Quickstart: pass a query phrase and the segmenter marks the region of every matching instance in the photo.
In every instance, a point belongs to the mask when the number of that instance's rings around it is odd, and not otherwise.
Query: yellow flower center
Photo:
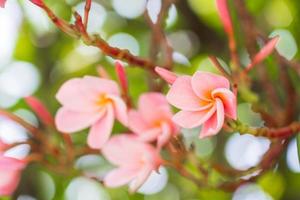
[[[106,104],[112,103],[112,100],[105,95],[106,94],[101,94],[98,99],[96,103],[97,105],[102,107],[103,106],[108,105]]]

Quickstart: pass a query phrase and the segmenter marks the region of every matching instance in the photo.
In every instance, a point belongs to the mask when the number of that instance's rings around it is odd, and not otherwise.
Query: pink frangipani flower
[[[130,192],[135,192],[147,179],[153,170],[158,170],[158,169],[162,162],[162,160],[157,150],[152,146],[137,139],[135,135],[125,134],[121,134],[123,135],[114,136],[106,143],[102,149],[102,152],[104,156],[108,161],[117,166],[117,168],[111,171],[105,176],[104,180],[104,184],[108,187],[117,187],[129,184],[129,188]]]
[[[25,161],[19,160],[14,158],[6,157],[1,154],[0,155],[0,196],[8,196],[12,194],[14,192],[18,185],[20,180],[21,172],[25,167],[26,165]]]
[[[86,76],[83,78],[74,78],[64,83],[57,93],[56,97],[63,106],[58,111],[54,120],[59,131],[70,133],[82,130],[91,126],[88,137],[88,143],[91,148],[100,149],[110,137],[115,118],[117,118],[122,124],[127,125],[127,107],[123,100],[120,97],[120,93],[117,83],[111,80],[90,76]]]
[[[225,116],[232,119],[236,119],[237,115],[236,110],[236,97],[233,92],[230,91],[230,83],[225,77],[207,72],[198,71],[192,76],[182,75],[184,76],[178,76],[172,85],[167,95],[168,102],[181,110],[172,118],[174,122],[184,128],[194,128],[203,125],[200,135],[200,138],[211,136],[217,134],[221,129],[223,125]]]
[[[160,93],[150,92],[151,93],[146,93],[140,96],[138,103],[138,110],[133,110],[129,111],[129,127],[133,132],[137,134],[138,138],[143,141],[148,142],[157,141],[158,148],[160,148],[169,140],[171,136],[177,134],[179,128],[173,123],[172,118],[173,115],[170,106],[167,101],[164,95]]]

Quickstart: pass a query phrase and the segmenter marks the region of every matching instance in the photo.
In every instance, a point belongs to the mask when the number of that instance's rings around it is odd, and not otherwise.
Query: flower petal
[[[225,115],[230,118],[233,119],[237,119],[237,107],[236,96],[230,90],[222,88],[221,88],[214,90],[212,93],[213,97],[221,99],[222,102],[224,107]]]
[[[168,142],[170,138],[172,133],[171,130],[172,129],[168,123],[162,123],[161,127],[161,131],[162,131],[160,135],[158,136],[157,141],[157,148],[160,149]]]
[[[173,116],[173,121],[180,126],[186,128],[194,128],[201,125],[202,124],[206,121],[215,113],[216,109],[215,105],[210,108],[205,110],[199,111],[181,111],[177,113]]]
[[[224,109],[222,101],[218,98],[216,100],[216,104],[217,110],[214,114],[214,115],[209,118],[203,125],[200,135],[200,138],[203,138],[215,135],[216,134],[221,130],[224,123]]]
[[[6,171],[0,170],[0,178],[1,176],[0,183],[0,196],[8,196],[12,194],[14,192],[18,185],[20,180],[20,171],[16,171],[8,170]]]
[[[91,89],[93,91],[98,94],[110,94],[119,96],[120,94],[120,92],[118,86],[116,82],[108,79],[100,78],[92,76],[86,76],[83,78],[83,82],[87,88]]]
[[[114,122],[114,116],[113,109],[111,105],[109,105],[106,110],[106,112],[101,119],[98,120],[91,128],[89,132],[88,139],[88,145],[92,148],[97,149],[101,149],[104,144],[108,141],[109,137],[110,137]]]
[[[149,128],[149,125],[145,122],[140,113],[135,110],[130,110],[128,114],[129,120],[129,125],[128,123],[130,130],[131,130],[135,133],[139,134],[142,133]]]
[[[112,95],[108,95],[108,99],[109,98],[113,100],[113,103],[114,113],[116,117],[124,126],[128,126],[128,115],[126,103],[119,97]]]
[[[153,170],[154,170],[153,166],[149,165],[147,165],[141,170],[140,171],[135,179],[130,183],[129,187],[129,191],[132,193],[136,192],[143,184],[147,179],[150,175]]]
[[[145,158],[146,155],[148,159],[155,161],[156,160],[157,160],[155,156],[157,156],[155,150],[150,144],[144,143],[138,140],[136,136],[132,134],[123,134],[112,137],[104,146],[103,145],[102,152],[103,156],[110,162],[115,165],[120,166],[137,166],[137,164],[141,164],[141,160]]]
[[[228,80],[225,77],[211,73],[207,72],[203,72],[197,71],[192,77],[191,82],[194,93],[196,93],[197,96],[205,100],[211,100],[211,92],[215,89],[220,88],[224,88],[228,89],[230,88],[230,84]]]
[[[149,92],[151,93],[146,93],[140,96],[138,104],[138,110],[141,114],[143,118],[149,125],[153,125],[158,121],[165,119],[170,119],[172,116],[172,114],[170,106],[167,101],[166,97],[163,94],[155,92]]]
[[[62,132],[74,132],[82,130],[89,127],[90,126],[98,120],[103,115],[105,110],[103,109],[102,111],[96,112],[82,112],[72,111],[67,108],[63,107],[58,110],[58,111],[55,117],[55,123],[58,130]]]
[[[95,102],[98,94],[94,94],[88,91],[86,87],[85,89],[84,86],[82,79],[76,78],[69,80],[63,84],[59,90],[56,95],[57,100],[64,106],[70,109],[70,110],[79,111],[92,111],[96,109],[97,109]]]
[[[157,139],[157,138],[162,132],[161,128],[160,127],[156,127],[156,128],[149,129],[144,131],[145,132],[141,132],[136,135],[138,135],[138,139],[145,142],[151,142]]]
[[[118,168],[111,171],[104,177],[104,184],[106,187],[110,187],[112,188],[121,186],[126,184],[130,182],[138,175],[139,169],[137,168],[128,168],[120,167],[122,168]]]
[[[171,87],[167,95],[167,98],[168,102],[178,108],[188,111],[197,111],[203,109],[203,108],[207,103],[200,99],[195,93],[192,88],[191,81],[191,77],[189,76],[179,76]]]

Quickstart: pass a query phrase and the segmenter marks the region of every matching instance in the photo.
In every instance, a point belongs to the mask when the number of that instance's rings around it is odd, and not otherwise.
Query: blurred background
[[[54,115],[59,105],[55,98],[55,94],[62,83],[69,78],[86,75],[97,75],[97,66],[104,66],[113,78],[113,59],[107,57],[94,47],[87,47],[81,42],[68,37],[57,29],[43,12],[27,0],[8,0],[6,8],[0,10],[0,107],[11,111],[38,127],[38,121],[36,117],[25,104],[22,98],[29,95],[34,95],[41,99]],[[267,173],[258,179],[256,183],[246,184],[240,187],[233,193],[198,188],[190,182],[181,177],[175,171],[160,167],[160,173],[153,173],[137,194],[129,195],[126,187],[118,189],[106,189],[97,181],[80,176],[66,177],[53,173],[38,165],[30,165],[24,172],[20,186],[14,198],[20,200],[49,200],[53,199],[78,200],[231,200],[300,200],[300,167],[298,159],[296,141],[292,140],[288,146],[287,150],[280,159],[276,170]],[[228,61],[227,39],[223,31],[214,0],[178,0],[177,4],[170,7],[164,26],[169,42],[174,49],[173,58],[177,72],[189,74],[197,70],[216,71],[206,56],[212,54],[217,56],[225,68]],[[151,30],[142,16],[146,8],[149,12],[151,20],[155,21],[160,10],[161,0],[93,0],[88,28],[88,32],[100,34],[112,46],[129,49],[133,54],[148,58],[151,41]],[[271,145],[268,139],[236,134],[221,134],[216,138],[197,140],[198,129],[192,130],[182,130],[186,146],[194,145],[198,158],[204,161],[209,159],[221,161],[237,170],[246,170],[256,165]],[[247,5],[261,30],[271,36],[280,35],[281,39],[276,48],[287,59],[299,58],[298,48],[300,40],[300,1],[290,0],[247,0]],[[78,159],[75,167],[90,175],[101,178],[112,167],[99,155],[88,155]],[[0,117],[0,138],[8,143],[25,141],[28,137],[25,129],[11,121]],[[72,8],[82,14],[84,10],[84,2],[76,0],[47,0],[47,4],[61,17],[68,21],[72,21]],[[136,101],[140,94],[147,91],[147,82],[144,70],[128,66],[126,70],[129,78],[130,92]],[[258,114],[253,112],[249,104],[242,103],[238,105],[239,119],[249,125],[260,126],[264,123]],[[27,145],[21,145],[10,150],[7,154],[20,158],[26,157],[30,149]],[[239,54],[245,66],[250,61],[244,48],[239,45]],[[75,143],[84,144],[86,134],[75,134],[73,138]],[[234,27],[239,28],[238,19],[233,12]],[[221,178],[217,173],[212,179],[217,182]],[[116,131],[122,130],[122,127],[116,127]]]

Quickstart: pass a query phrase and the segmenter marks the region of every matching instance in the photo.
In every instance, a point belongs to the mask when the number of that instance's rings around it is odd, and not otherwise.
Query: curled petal
[[[88,139],[88,145],[92,148],[97,149],[101,149],[106,142],[108,141],[109,137],[110,137],[114,122],[114,115],[112,106],[108,106],[106,110],[106,113],[94,124],[92,126],[89,132]]]
[[[123,125],[128,126],[128,115],[126,103],[119,97],[111,95],[110,95],[107,97],[113,100],[113,103],[114,113],[116,117]]]
[[[136,192],[143,184],[147,179],[150,175],[153,170],[155,170],[152,165],[147,165],[141,170],[140,171],[135,179],[130,183],[129,187],[129,191],[132,193]]]
[[[212,106],[211,108],[205,110],[199,111],[180,111],[174,115],[173,120],[175,123],[182,127],[187,128],[194,128],[198,126],[199,126],[205,122],[214,114],[216,110],[216,106]]]
[[[160,77],[162,78],[168,83],[172,85],[175,81],[177,79],[177,75],[174,73],[170,71],[160,67],[156,67],[155,70]]]
[[[105,176],[104,181],[105,186],[108,187],[114,188],[117,187],[124,185],[132,181],[137,175],[139,171],[139,169],[137,168],[129,168],[122,167],[115,169],[110,172]]]
[[[199,137],[202,138],[203,138],[215,135],[216,134],[221,130],[224,123],[224,109],[223,104],[221,100],[217,98],[216,101],[216,112],[204,123]]]
[[[230,84],[228,80],[225,77],[211,73],[207,72],[203,72],[197,71],[193,76],[191,80],[191,82],[193,90],[197,95],[199,97],[205,100],[210,100],[211,98],[211,92],[215,89],[220,88],[224,88],[228,89],[230,88]]]
[[[161,133],[158,137],[157,142],[157,148],[160,149],[168,142],[171,136],[172,132],[170,125],[166,123],[163,123],[161,126]]]
[[[191,77],[189,76],[179,76],[171,87],[167,95],[167,98],[168,102],[178,108],[189,111],[196,111],[204,109],[207,104],[208,103],[198,98],[193,90],[191,83]]]
[[[104,114],[105,110],[103,109],[102,111],[96,112],[82,112],[72,111],[67,108],[63,107],[58,110],[58,111],[55,117],[55,123],[58,130],[62,132],[74,132],[82,130],[86,128],[87,128],[93,124]]]
[[[212,92],[212,96],[216,98],[219,98],[222,102],[224,107],[225,115],[230,118],[236,120],[237,118],[237,106],[236,97],[234,93],[227,89],[221,88],[220,88],[218,89],[217,89]]]

